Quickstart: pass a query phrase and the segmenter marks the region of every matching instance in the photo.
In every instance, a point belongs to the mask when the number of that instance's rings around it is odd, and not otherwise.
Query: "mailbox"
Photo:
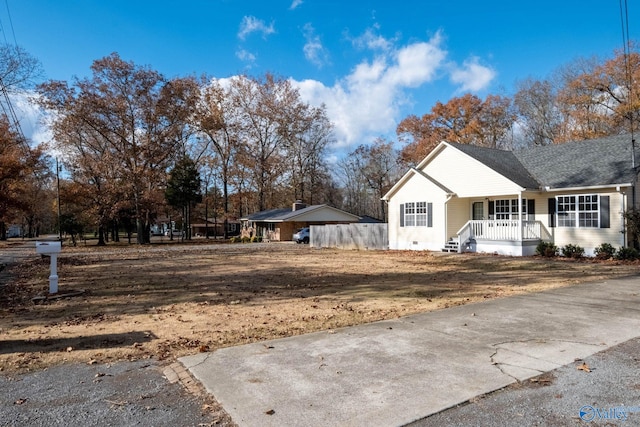
[[[36,251],[38,254],[50,256],[50,265],[49,288],[49,294],[56,294],[58,291],[57,259],[57,255],[61,252],[61,242],[53,241],[46,241],[42,242],[36,241]]]
[[[36,241],[36,250],[38,254],[49,255],[54,253],[56,254],[61,252],[61,243],[56,241],[54,242],[47,242],[49,241],[41,242]]]

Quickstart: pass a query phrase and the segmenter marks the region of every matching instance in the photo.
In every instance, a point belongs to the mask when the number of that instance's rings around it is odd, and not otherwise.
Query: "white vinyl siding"
[[[447,196],[443,190],[425,177],[415,173],[398,190],[389,201],[388,209],[389,229],[389,248],[403,250],[440,250],[446,240],[444,206]],[[405,215],[406,211],[405,204],[414,203],[415,224],[420,224],[426,221],[426,226],[419,225],[407,226]],[[421,202],[425,205],[417,206]]]
[[[627,206],[625,200],[626,194],[613,191],[611,192],[597,194],[598,201],[600,206],[601,198],[609,197],[609,227],[602,228],[603,224],[599,224],[599,228],[591,226],[580,226],[578,216],[576,215],[576,226],[563,226],[559,224],[560,218],[557,211],[553,214],[556,219],[555,224],[555,228],[548,224],[549,215],[544,215],[543,221],[553,235],[553,241],[556,246],[560,248],[568,244],[572,244],[580,246],[584,248],[587,255],[593,255],[593,249],[603,243],[608,243],[617,248],[625,245],[624,223],[622,213]],[[556,201],[560,197],[566,197],[570,196],[575,197],[577,206],[579,203],[579,197],[584,196],[591,196],[594,194],[578,194],[580,193],[568,194],[565,193],[561,196],[555,196]],[[594,210],[586,211],[585,209],[584,213],[592,214]],[[602,211],[596,217],[602,216]],[[540,205],[546,206],[547,202]]]
[[[427,174],[435,179],[461,198],[472,197],[486,197],[499,196],[507,194],[517,194],[521,191],[521,187],[497,172],[453,147],[445,146],[431,162],[423,166],[422,170]]]

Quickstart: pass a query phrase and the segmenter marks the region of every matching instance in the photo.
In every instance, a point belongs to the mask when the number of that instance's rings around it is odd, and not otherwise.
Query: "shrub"
[[[562,255],[565,257],[578,259],[583,257],[584,255],[584,250],[581,246],[570,244],[566,244],[562,249]]]
[[[640,253],[637,249],[630,247],[620,247],[617,251],[615,255],[615,259],[620,260],[636,260],[640,258]]]
[[[545,257],[554,257],[557,255],[558,249],[554,244],[550,242],[546,242],[542,241],[537,245],[536,250],[536,254]]]
[[[605,260],[613,258],[615,255],[616,250],[615,249],[612,245],[607,243],[604,243],[594,249],[595,258],[601,260]]]
[[[230,238],[230,242],[233,243],[237,243],[241,242],[241,238],[238,236],[234,236]]]
[[[251,238],[247,236],[243,236],[241,239],[241,242],[244,243],[249,243],[251,242]]]
[[[262,237],[260,236],[254,236],[251,238],[251,242],[254,243],[258,243],[262,241]]]

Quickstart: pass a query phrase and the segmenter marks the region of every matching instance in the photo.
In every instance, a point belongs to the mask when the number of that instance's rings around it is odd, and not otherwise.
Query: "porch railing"
[[[540,221],[522,221],[522,234],[520,235],[519,230],[520,222],[517,220],[470,220],[457,233],[461,244],[472,239],[491,240],[518,241],[523,240],[550,240],[551,237],[549,233]]]

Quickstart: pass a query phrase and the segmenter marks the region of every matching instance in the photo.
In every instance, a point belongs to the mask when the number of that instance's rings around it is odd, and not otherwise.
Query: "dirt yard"
[[[34,257],[8,268],[4,273],[6,285],[0,287],[0,371],[15,373],[31,371],[65,362],[102,363],[149,358],[172,362],[178,357],[223,347],[323,330],[329,333],[336,328],[507,296],[638,273],[638,264],[570,260],[447,254],[423,252],[379,251],[364,252],[314,249],[305,245],[273,244],[163,244],[146,246],[65,247],[58,263],[59,295],[72,294],[68,297],[44,298],[48,292],[49,260]]]

